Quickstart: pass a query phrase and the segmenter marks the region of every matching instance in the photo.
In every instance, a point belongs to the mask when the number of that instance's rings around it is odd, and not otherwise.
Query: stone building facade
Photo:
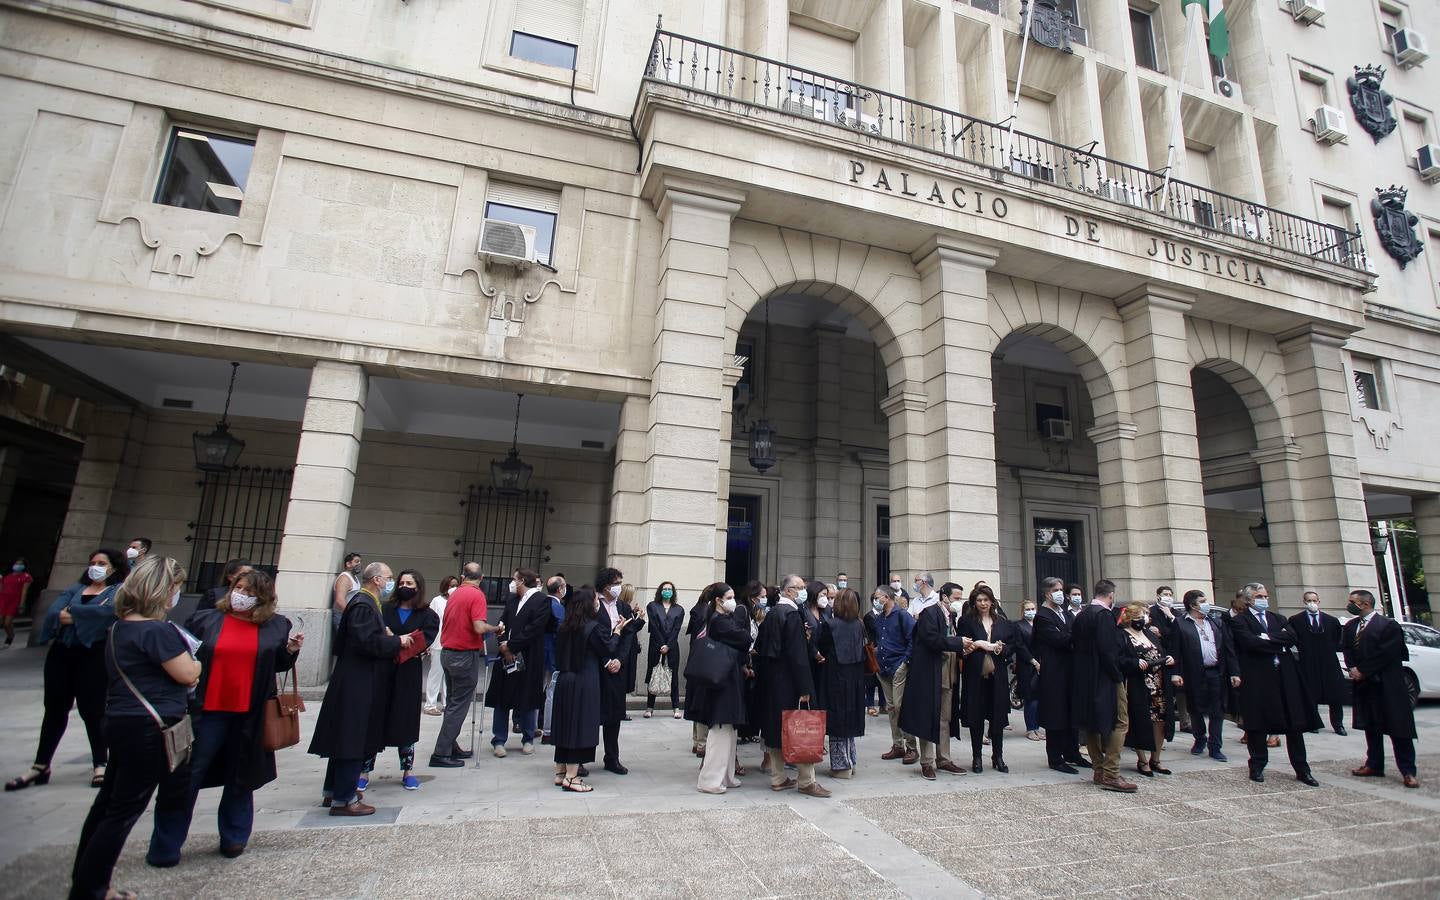
[[[437,579],[473,553],[496,575],[526,562],[582,582],[612,563],[646,595],[670,579],[687,603],[711,580],[773,579],[787,571],[867,585],[923,568],[967,585],[984,578],[1013,606],[1045,574],[1116,580],[1124,597],[1149,598],[1159,583],[1221,596],[1258,577],[1291,609],[1309,588],[1338,610],[1349,587],[1378,588],[1394,547],[1377,558],[1373,520],[1412,519],[1429,571],[1440,572],[1440,466],[1427,451],[1440,435],[1423,411],[1440,399],[1440,192],[1414,160],[1434,134],[1440,93],[1413,52],[1399,60],[1392,30],[1440,38],[1440,13],[1430,4],[1364,0],[1302,25],[1282,0],[1229,3],[1231,52],[1220,68],[1170,5],[1135,0],[1038,0],[1025,46],[1018,0],[458,0],[6,0],[0,3],[0,315],[7,382],[45,385],[48,406],[7,426],[0,478],[12,543],[45,543],[18,523],[55,518],[50,589],[69,581],[92,549],[144,534],[206,582],[227,557],[245,555],[277,570],[282,603],[323,651],[326,592],[346,548]],[[1422,254],[1401,264],[1382,240],[1369,201],[1390,184],[1405,188]],[[1379,64],[1397,132],[1373,140],[1351,111],[1346,76]],[[189,436],[210,430],[226,406],[249,475],[199,473]],[[503,502],[485,489],[511,443],[519,394],[518,454],[534,468],[527,496]],[[487,221],[527,227],[526,265],[481,242]],[[751,466],[750,441],[762,418],[776,429],[773,467]],[[1312,116],[1324,105],[1344,113],[1345,136]],[[47,477],[67,490],[14,496]],[[1182,136],[1166,169],[1177,103]]]

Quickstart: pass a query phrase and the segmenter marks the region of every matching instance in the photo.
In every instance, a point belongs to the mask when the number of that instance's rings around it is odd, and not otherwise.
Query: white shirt
[[[939,596],[938,592],[933,592],[927,595],[918,595],[911,601],[909,611],[912,616],[918,618],[919,614],[928,607],[933,606],[939,603]]]
[[[1202,617],[1195,625],[1200,640],[1202,652],[1202,663],[1206,668],[1218,665],[1218,650],[1212,624],[1207,617]]]
[[[430,607],[441,621],[443,627],[443,616],[446,603],[448,599],[444,593],[440,593],[435,596],[430,603]]]
[[[522,610],[527,600],[532,596],[542,591],[538,585],[529,589],[523,594],[517,606],[517,613]]]
[[[612,599],[602,600],[602,607],[606,612],[612,627],[620,621],[621,617],[618,608],[618,600]]]

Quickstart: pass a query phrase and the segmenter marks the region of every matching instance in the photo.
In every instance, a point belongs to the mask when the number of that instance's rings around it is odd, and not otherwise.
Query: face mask
[[[447,598],[455,592],[455,587],[452,586],[445,591],[445,595]]]
[[[382,596],[387,597],[391,595],[395,587],[395,582],[393,578],[386,581],[383,589]]]
[[[1144,626],[1148,626],[1150,623],[1150,617],[1147,615],[1143,616],[1141,621]]]
[[[1173,606],[1173,597],[1169,596],[1161,596],[1158,601],[1158,604],[1164,609],[1170,610]]]
[[[1036,611],[1032,609],[1028,610],[1025,610],[1023,614],[1024,618],[1028,620],[1033,620],[1036,615]]]
[[[756,598],[754,602],[757,609],[764,609],[768,607],[768,596],[761,596]]]
[[[883,612],[883,602],[879,600],[872,599],[872,610],[877,614]]]
[[[126,550],[126,555],[127,559],[132,561],[138,558],[139,554],[139,549],[132,547]]]
[[[661,590],[661,598],[667,601],[673,599],[673,591],[669,588]]]
[[[17,572],[21,572],[25,570],[25,565],[17,563],[12,566],[12,571]]]
[[[1358,616],[1362,614],[1362,609],[1354,602],[1347,603],[1346,610],[1353,616]]]
[[[169,600],[168,607],[173,608],[178,604],[181,594],[181,589],[177,587]]]
[[[87,575],[91,582],[98,582],[104,580],[107,576],[107,567],[100,565],[90,565],[87,570]]]
[[[1263,612],[1268,610],[1269,606],[1268,598],[1255,598],[1253,601],[1253,607],[1255,610]]]
[[[516,581],[512,579],[508,584],[508,592],[512,594],[518,593],[518,586]]]
[[[962,615],[964,604],[960,601],[952,601],[949,605],[953,615],[958,616]]]
[[[1202,615],[1209,615],[1213,608],[1213,604],[1208,601],[1202,601],[1197,605]]]
[[[837,581],[837,588],[842,590],[848,588],[848,581],[843,579]]]
[[[1143,620],[1138,619],[1134,620],[1131,620],[1130,624],[1133,629],[1137,630],[1141,630],[1146,623]]]
[[[1315,613],[1319,611],[1319,604],[1314,602],[1307,602],[1305,605],[1307,610],[1311,613]]]
[[[354,575],[358,577],[361,572],[363,567],[361,563],[357,563],[351,567],[349,571]]]
[[[608,592],[612,599],[618,599],[621,592],[621,584],[614,584],[609,587]]]
[[[1077,608],[1083,604],[1083,598],[1078,595],[1070,596],[1070,606]]]
[[[803,604],[807,602],[808,598],[808,590],[805,588],[800,588],[796,597],[795,600],[797,604]]]
[[[823,609],[828,608],[830,604],[829,598],[825,596],[821,596],[817,601],[818,608]]]
[[[1057,606],[1063,606],[1065,602],[1065,597],[1062,591],[1054,591],[1050,596],[1053,603]]]
[[[396,595],[399,600],[404,601],[408,601],[413,600],[417,593],[417,588],[408,586],[403,586],[396,589]]]
[[[257,604],[257,597],[236,591],[233,591],[230,597],[230,608],[234,611],[247,611],[253,609]]]
[[[896,591],[900,591],[902,587],[902,584],[899,580],[890,582],[890,587]]]
[[[737,603],[735,598],[731,597],[724,600],[721,605],[724,612],[729,613],[733,613],[737,607]]]

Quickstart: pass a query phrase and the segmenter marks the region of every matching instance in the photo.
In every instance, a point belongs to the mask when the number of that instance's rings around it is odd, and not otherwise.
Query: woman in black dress
[[[405,790],[419,790],[419,779],[413,775],[415,748],[419,736],[424,687],[424,663],[419,653],[395,667],[385,725],[385,746],[397,747],[402,773],[402,785]],[[383,606],[383,621],[386,628],[396,636],[419,632],[424,638],[426,648],[435,646],[440,627],[440,617],[431,609],[423,576],[412,568],[399,572],[393,597]],[[375,759],[373,755],[364,764],[359,785],[362,792],[368,785],[368,775],[374,769]]]
[[[836,778],[848,779],[853,777],[856,760],[856,738],[864,734],[866,674],[864,668],[866,633],[860,617],[859,595],[848,588],[839,592],[833,608],[833,616],[823,620],[819,648],[826,661],[822,668],[827,681],[825,695],[826,729],[829,740],[830,774]]]
[[[599,599],[593,589],[585,587],[576,590],[566,604],[565,617],[558,629],[555,652],[559,676],[554,693],[552,739],[555,746],[555,784],[567,791],[585,793],[594,789],[578,777],[579,766],[593,761],[600,740],[601,718],[600,670],[605,661],[613,658],[618,634],[631,620],[621,619],[609,630],[595,617],[600,608]]]
[[[1026,599],[1022,604],[1022,618],[1015,623],[1018,638],[1015,645],[1015,665],[1016,693],[1022,705],[1027,740],[1038,741],[1043,739],[1039,732],[1039,698],[1037,688],[1039,663],[1033,651],[1033,625],[1037,608],[1035,601]]]
[[[689,646],[692,651],[696,640],[713,610],[713,601],[702,594],[689,612],[689,620],[686,630]],[[692,725],[692,753],[697,757],[704,758],[708,729],[702,722],[694,721]],[[689,699],[687,686],[687,704]]]
[[[698,777],[697,788],[701,793],[724,794],[727,789],[740,786],[734,770],[738,768],[736,727],[746,722],[745,685],[742,664],[748,661],[748,651],[751,644],[748,608],[738,603],[733,590],[728,584],[716,582],[706,587],[701,595],[710,598],[711,613],[704,625],[704,632],[708,638],[729,649],[731,664],[728,676],[719,683],[713,685],[694,680],[688,681],[685,717],[707,725],[706,751]]]
[[[1174,660],[1166,655],[1162,646],[1160,632],[1150,625],[1147,607],[1141,602],[1131,602],[1121,613],[1121,627],[1126,639],[1121,646],[1122,652],[1144,666],[1121,666],[1127,674],[1127,694],[1129,725],[1124,745],[1137,751],[1136,771],[1149,778],[1157,773],[1168,775],[1172,771],[1160,766],[1160,750],[1163,746],[1167,716],[1164,686],[1167,665],[1173,665]]]
[[[650,718],[653,714],[657,694],[649,691],[649,684],[656,668],[662,664],[670,670],[671,678],[670,696],[674,719],[682,718],[680,703],[679,643],[685,612],[678,602],[678,595],[672,582],[664,581],[656,590],[654,599],[647,605],[646,616],[649,626],[649,641],[645,679],[647,687],[647,705],[645,717]]]
[[[990,588],[982,585],[971,591],[968,608],[957,629],[960,636],[970,638],[973,643],[963,662],[959,722],[969,728],[972,747],[972,772],[983,772],[982,749],[986,723],[990,725],[993,770],[1008,772],[1003,756],[1003,738],[1009,711],[1008,661],[1013,654],[1016,637],[1013,623],[995,614],[995,598]]]
[[[768,606],[767,587],[760,582],[752,580],[745,586],[743,596],[738,599],[748,615],[750,640],[742,666],[742,673],[745,679],[746,722],[737,727],[737,742],[742,743],[758,742],[759,733],[759,718],[756,706],[757,700],[755,669],[753,663],[753,650],[759,627]],[[737,776],[746,774],[744,766],[737,766],[736,772]]]

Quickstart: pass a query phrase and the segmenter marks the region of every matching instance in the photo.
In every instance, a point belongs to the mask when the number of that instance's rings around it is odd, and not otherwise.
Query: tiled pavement
[[[1245,779],[1242,747],[1227,736],[1228,766],[1188,755],[1179,741],[1165,759],[1177,775],[1143,780],[1136,796],[1115,795],[1044,768],[1042,746],[1012,731],[1005,747],[1012,774],[920,779],[916,768],[877,760],[889,744],[883,718],[859,744],[862,765],[855,781],[821,780],[836,793],[828,802],[772,791],[757,773],[723,798],[696,793],[688,723],[639,717],[622,729],[622,749],[632,773],[622,779],[596,770],[592,795],[567,795],[550,786],[547,747],[523,757],[512,736],[507,759],[494,759],[483,736],[477,762],[464,770],[419,770],[425,782],[419,792],[400,791],[393,752],[383,759],[368,796],[390,819],[330,820],[315,806],[323,762],[294,747],[279,754],[280,779],[257,794],[257,830],[245,855],[228,861],[215,854],[215,791],[203,792],[181,867],[155,871],[142,864],[149,817],[137,825],[113,883],[148,897],[453,897],[519,895],[546,897],[977,897],[1117,896],[1136,897],[1296,897],[1345,892],[1370,897],[1440,897],[1440,754],[1421,755],[1422,789],[1404,791],[1397,778],[1358,780],[1347,775],[1363,753],[1363,737],[1311,736],[1307,741],[1322,788],[1310,789],[1291,780],[1282,750],[1275,754],[1264,786]],[[0,797],[0,897],[63,897],[77,830],[91,802],[83,729],[74,717],[50,785]],[[0,652],[0,696],[6,728],[0,729],[0,776],[19,774],[32,754],[40,717],[38,650]],[[1422,750],[1440,736],[1440,705],[1419,710]],[[426,759],[440,720],[424,716],[420,760]],[[742,761],[758,766],[758,747],[742,746]],[[319,704],[311,703],[305,718],[306,741]]]

